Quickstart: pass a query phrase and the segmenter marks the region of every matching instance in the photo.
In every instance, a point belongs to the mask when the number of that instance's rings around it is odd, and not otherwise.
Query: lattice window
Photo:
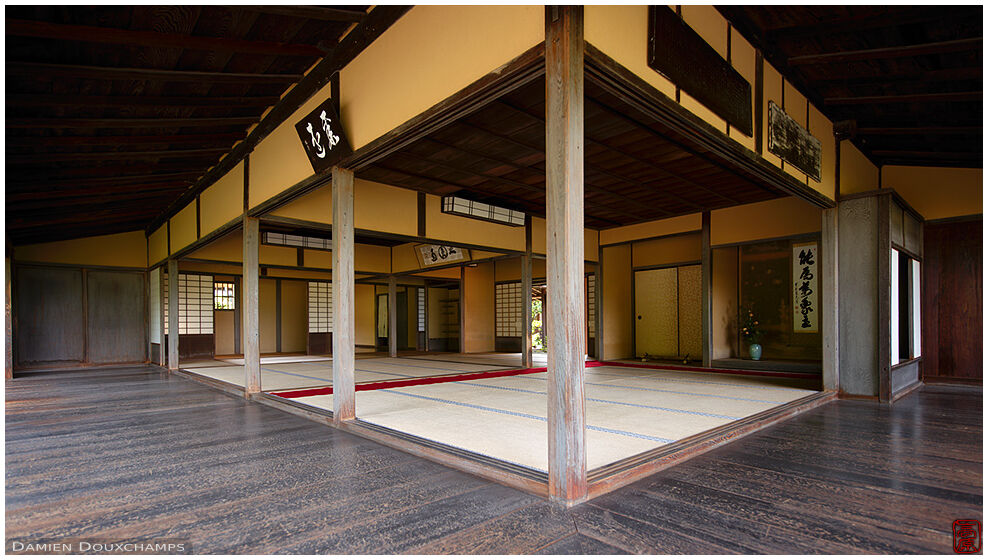
[[[495,284],[495,333],[497,337],[523,337],[523,306],[522,287],[520,282]]]
[[[272,232],[262,232],[262,243],[266,244],[324,250],[332,250],[332,241],[328,239],[305,236]]]
[[[213,312],[214,308],[213,291],[213,279],[211,275],[188,274],[178,274],[178,285],[179,299],[178,303],[179,319],[179,335],[192,334],[213,334]],[[165,274],[164,307],[165,335],[169,334],[169,315],[170,311],[167,274]]]
[[[595,337],[596,321],[596,304],[595,281],[595,275],[587,276],[587,310],[588,332],[588,337],[592,338]]]
[[[214,282],[214,308],[217,310],[236,310],[235,295],[235,284],[232,282]]]
[[[417,301],[418,323],[418,332],[424,332],[426,324],[425,290],[424,288],[417,288]]]
[[[310,281],[308,284],[308,333],[332,333],[333,325],[332,292],[332,286],[331,282],[318,282]]]

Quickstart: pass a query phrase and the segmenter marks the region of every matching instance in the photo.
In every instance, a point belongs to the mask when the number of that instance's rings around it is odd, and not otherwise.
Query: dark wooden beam
[[[366,12],[322,7],[318,6],[282,6],[260,5],[237,5],[235,9],[275,15],[280,15],[305,19],[311,19],[325,21],[352,22],[360,22],[367,17]]]
[[[805,40],[814,36],[855,33],[919,23],[926,23],[946,19],[948,14],[943,8],[939,7],[906,7],[892,13],[885,13],[878,15],[852,17],[840,16],[827,21],[815,21],[811,24],[803,25],[789,25],[764,30],[767,39],[774,42],[782,40]]]
[[[7,178],[15,178],[39,182],[43,182],[49,179],[56,180],[73,180],[90,177],[94,178],[125,179],[132,176],[148,176],[157,173],[183,173],[187,175],[194,175],[201,174],[201,169],[189,170],[189,165],[184,163],[179,164],[144,163],[133,165],[115,165],[70,167],[66,166],[28,167],[7,168]]]
[[[466,127],[508,142],[536,153],[542,155],[544,161],[544,146],[535,146],[520,140],[466,121],[461,119],[454,124]],[[638,180],[614,171],[601,168],[585,161],[585,171],[605,175],[614,179],[637,187],[646,186],[662,179],[656,179]],[[659,194],[696,209],[701,209],[700,205],[667,191],[658,191]],[[585,188],[592,190],[599,187],[585,182]],[[668,215],[673,214],[657,208],[655,209]],[[543,175],[545,170],[540,170]]]
[[[150,151],[92,152],[58,153],[41,153],[26,155],[7,155],[5,160],[7,164],[25,164],[76,161],[148,160],[153,160],[180,157],[201,159],[214,158],[229,150],[225,148],[212,148],[208,149]]]
[[[256,145],[294,113],[304,103],[329,82],[332,76],[338,72],[411,8],[407,6],[394,6],[380,5],[371,10],[354,29],[348,33],[330,55],[324,58],[301,79],[282,98],[253,129],[244,142],[240,143],[215,166],[199,179],[190,191],[178,199],[149,224],[146,230],[149,234],[164,222],[169,216],[183,207],[196,195],[227,173],[250,153]]]
[[[824,53],[789,57],[788,64],[794,66],[816,64],[829,64],[856,61],[898,58],[967,51],[972,50],[980,50],[982,45],[982,37],[893,47]]]
[[[844,70],[839,66],[829,68],[827,73],[828,77],[815,78],[811,81],[816,87],[828,86],[852,87],[879,84],[887,84],[892,82],[925,83],[923,84],[965,80],[981,80],[983,73],[982,67],[964,67],[924,71],[896,71],[884,73],[866,72],[851,73]]]
[[[222,133],[198,134],[148,135],[81,136],[6,136],[6,146],[29,147],[56,147],[60,148],[66,146],[118,146],[122,145],[133,146],[187,144],[229,146],[245,137],[247,133],[231,132]]]
[[[981,101],[984,93],[980,91],[970,91],[968,92],[936,93],[897,95],[869,96],[858,96],[825,98],[824,103],[829,106],[846,105],[882,105],[890,103],[911,103]]]
[[[325,55],[324,51],[312,45],[266,42],[218,37],[208,37],[150,31],[64,24],[41,21],[20,20],[7,18],[5,22],[5,36],[29,37],[63,41],[78,41],[94,43],[126,45],[139,45],[143,47],[189,49],[272,56],[298,56],[319,58]]]
[[[37,94],[6,94],[6,102],[7,106],[26,107],[147,107],[171,107],[222,108],[266,107],[276,104],[280,98],[273,96],[248,96],[226,97],[189,96],[95,95]]]
[[[871,152],[875,157],[928,159],[955,160],[982,160],[983,154],[979,152],[956,152],[922,151],[890,150],[875,150]]]
[[[41,209],[48,210],[56,210],[63,208],[72,212],[85,212],[91,209],[113,206],[123,203],[142,201],[150,206],[156,203],[166,203],[174,196],[180,193],[182,189],[162,189],[150,190],[142,187],[138,189],[133,189],[98,195],[86,190],[77,190],[70,193],[62,192],[60,197],[38,197],[26,200],[23,193],[15,203],[8,194],[7,201],[7,210],[14,212],[22,212]]]
[[[303,76],[299,74],[278,74],[234,73],[130,68],[18,62],[7,62],[6,67],[7,75],[53,78],[73,78],[103,80],[126,80],[149,81],[240,84],[286,84],[299,81]]]
[[[981,135],[984,129],[980,126],[929,126],[927,127],[861,127],[857,128],[856,132],[858,136],[866,135],[871,136],[928,135]]]
[[[9,118],[5,120],[5,128],[20,128],[27,129],[44,128],[51,129],[102,128],[182,128],[205,127],[244,126],[253,124],[258,120],[254,117],[224,117],[220,118],[50,118]]]
[[[57,189],[18,191],[7,191],[5,199],[8,204],[14,204],[22,201],[45,200],[65,200],[80,197],[121,196],[129,196],[137,191],[142,192],[167,192],[173,194],[179,194],[188,187],[188,182],[173,183],[142,183],[138,190],[129,185],[86,187],[77,188],[73,186]]]
[[[44,180],[40,185],[38,181],[33,181],[24,183],[8,182],[5,187],[9,190],[42,190],[62,186],[100,186],[123,185],[139,185],[143,183],[155,182],[157,183],[174,180],[191,180],[198,176],[201,172],[182,172],[176,173],[149,174],[137,176],[102,178],[80,178],[49,180]]]

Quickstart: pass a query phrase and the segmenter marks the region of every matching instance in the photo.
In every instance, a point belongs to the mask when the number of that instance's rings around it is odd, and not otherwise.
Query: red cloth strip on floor
[[[437,377],[417,378],[389,381],[373,382],[355,385],[355,391],[365,391],[452,382],[492,378],[546,372],[546,367],[536,368],[482,372],[450,375]],[[289,391],[270,392],[274,395],[285,398],[293,398],[322,395],[328,395],[333,393],[332,386],[320,388]],[[587,367],[594,367],[589,364],[593,363],[588,361]]]
[[[649,364],[641,364],[618,362],[600,361],[602,362],[593,362],[598,366],[626,367],[665,370],[698,372],[763,376],[809,379],[818,379],[820,375],[809,373],[772,372],[768,371],[727,369],[684,366]],[[594,367],[588,362],[587,367]]]

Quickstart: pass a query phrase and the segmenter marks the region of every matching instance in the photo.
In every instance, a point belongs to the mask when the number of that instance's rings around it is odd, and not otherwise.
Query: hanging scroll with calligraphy
[[[794,243],[792,247],[793,323],[793,331],[797,333],[815,333],[819,331],[818,314],[818,282],[817,278],[818,264],[818,250],[816,241],[807,243]]]

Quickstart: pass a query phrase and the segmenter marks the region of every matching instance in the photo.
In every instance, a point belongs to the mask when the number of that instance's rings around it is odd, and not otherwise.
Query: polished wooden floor
[[[70,538],[114,540],[182,539],[193,543],[195,553],[546,553],[711,553],[951,553],[953,519],[982,518],[982,391],[929,386],[888,408],[869,402],[844,400],[829,404],[568,511],[549,506],[544,500],[482,480],[273,409],[215,392],[193,382],[140,368],[35,374],[6,383],[6,550],[13,540],[42,542]]]

